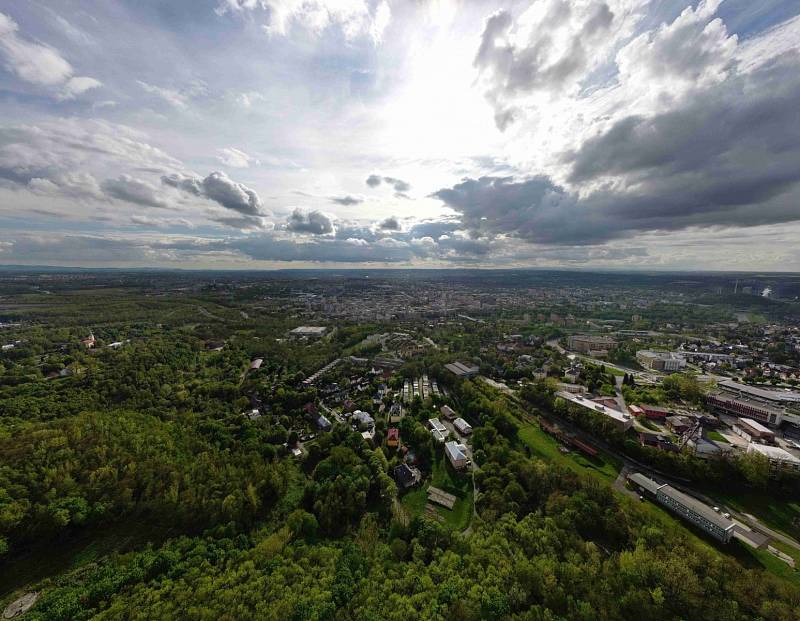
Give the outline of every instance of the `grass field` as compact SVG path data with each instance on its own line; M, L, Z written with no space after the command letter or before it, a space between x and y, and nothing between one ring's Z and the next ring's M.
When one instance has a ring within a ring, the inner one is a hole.
M710 496L740 512L754 515L765 523L769 527L782 532L796 539L800 539L800 501L789 501L781 499L766 493L746 490L739 490L721 491L717 489L704 490Z
M423 511L427 502L427 483L421 487L406 492L400 499L401 504L406 510L412 518L421 514Z
M446 524L455 530L462 530L469 525L473 512L473 495L471 478L469 474L456 474L444 459L434 461L431 478L420 487L406 493L401 497L400 502L412 519L422 514L427 504L427 489L432 485L456 496L457 500L452 511L440 506L436 507L438 513Z
M589 458L575 451L565 454L559 450L560 444L553 438L547 434L537 425L529 425L520 429L518 433L519 439L530 448L533 454L546 460L558 463L576 472L596 476L608 482L613 482L617 477L622 465L613 457L602 452L595 458Z
M708 438L712 440L729 444L729 442L723 435L716 431L707 431L706 434Z
M800 586L800 572L790 566L766 550L758 550L742 545L741 547L745 552L750 554L756 561L768 571L793 583Z

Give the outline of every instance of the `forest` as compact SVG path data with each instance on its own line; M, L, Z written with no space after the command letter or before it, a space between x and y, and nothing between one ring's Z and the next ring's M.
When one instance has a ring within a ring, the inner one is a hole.
M709 465L703 470L681 456L665 458L619 438L599 420L580 418L555 399L546 382L528 384L517 399L477 381L455 379L441 367L455 355L468 360L482 353L483 342L504 328L474 323L455 331L416 324L442 346L402 366L388 382L395 387L424 372L441 383L449 402L475 427L471 441L476 471L460 475L465 486L476 491L474 512L465 529L409 510L391 472L401 457L382 442L386 424L380 421L372 444L342 422L307 443L302 459L288 451L299 429L309 430L306 406L318 400L317 388L303 385L302 380L335 357L360 353L363 337L389 327L367 322L344 322L315 345L286 341L289 319L252 290L233 303L227 293L194 291L140 306L141 293L70 294L66 305L13 334L22 342L0 358L0 603L7 604L25 587L41 594L24 619L76 621L92 619L459 620L502 619L534 621L652 619L656 620L787 621L800 618L800 584L769 571L736 542L725 548L659 510L617 493L609 483L533 453L519 433L549 415L589 426L619 448L691 478L760 484L745 465ZM399 431L424 472L448 467L424 425L442 399L409 404ZM145 537L98 551L91 544L103 533L163 528L160 537ZM86 540L91 543L62 568L47 569L48 551ZM674 377L661 388L685 399L695 398L692 382ZM44 559L24 584L14 576L36 558ZM79 344L91 328L99 344L91 352ZM265 414L255 420L241 415L257 402ZM599 385L613 381L598 367L591 379ZM90 326L80 319L90 310L102 319ZM260 370L247 370L255 356L264 358ZM198 305L224 322L196 313ZM529 333L541 346L541 329ZM347 381L345 370L330 380ZM243 319L244 307L257 321ZM251 297L265 309L253 309ZM495 369L491 354L482 356Z

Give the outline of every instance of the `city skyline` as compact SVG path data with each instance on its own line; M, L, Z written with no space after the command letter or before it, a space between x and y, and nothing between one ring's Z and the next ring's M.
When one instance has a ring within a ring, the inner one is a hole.
M350 0L214 0L199 2L70 2L16 3L0 0L0 264L112 267L226 268L352 267L536 267L670 270L800 271L800 113L800 6L785 0L753 4L742 0L652 3L637 0L497 2Z

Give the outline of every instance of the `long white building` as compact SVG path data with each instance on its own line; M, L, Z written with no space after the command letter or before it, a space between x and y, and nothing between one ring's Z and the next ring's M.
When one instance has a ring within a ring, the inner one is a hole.
M572 403L576 404L594 412L605 416L614 423L615 426L623 432L631 428L633 424L633 417L629 414L601 404L576 394L565 391L560 391L555 394L560 397Z

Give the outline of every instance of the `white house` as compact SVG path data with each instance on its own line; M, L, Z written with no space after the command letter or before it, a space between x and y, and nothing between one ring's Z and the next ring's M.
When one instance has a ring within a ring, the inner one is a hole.
M463 469L468 465L469 461L466 446L454 441L449 441L445 443L445 452L452 466L456 469Z
M453 421L453 425L456 429L460 435L464 436L472 433L472 428L470 424L462 418L458 417Z
M435 439L439 442L444 442L449 435L449 431L438 418L431 418L428 422L431 429L431 433Z

